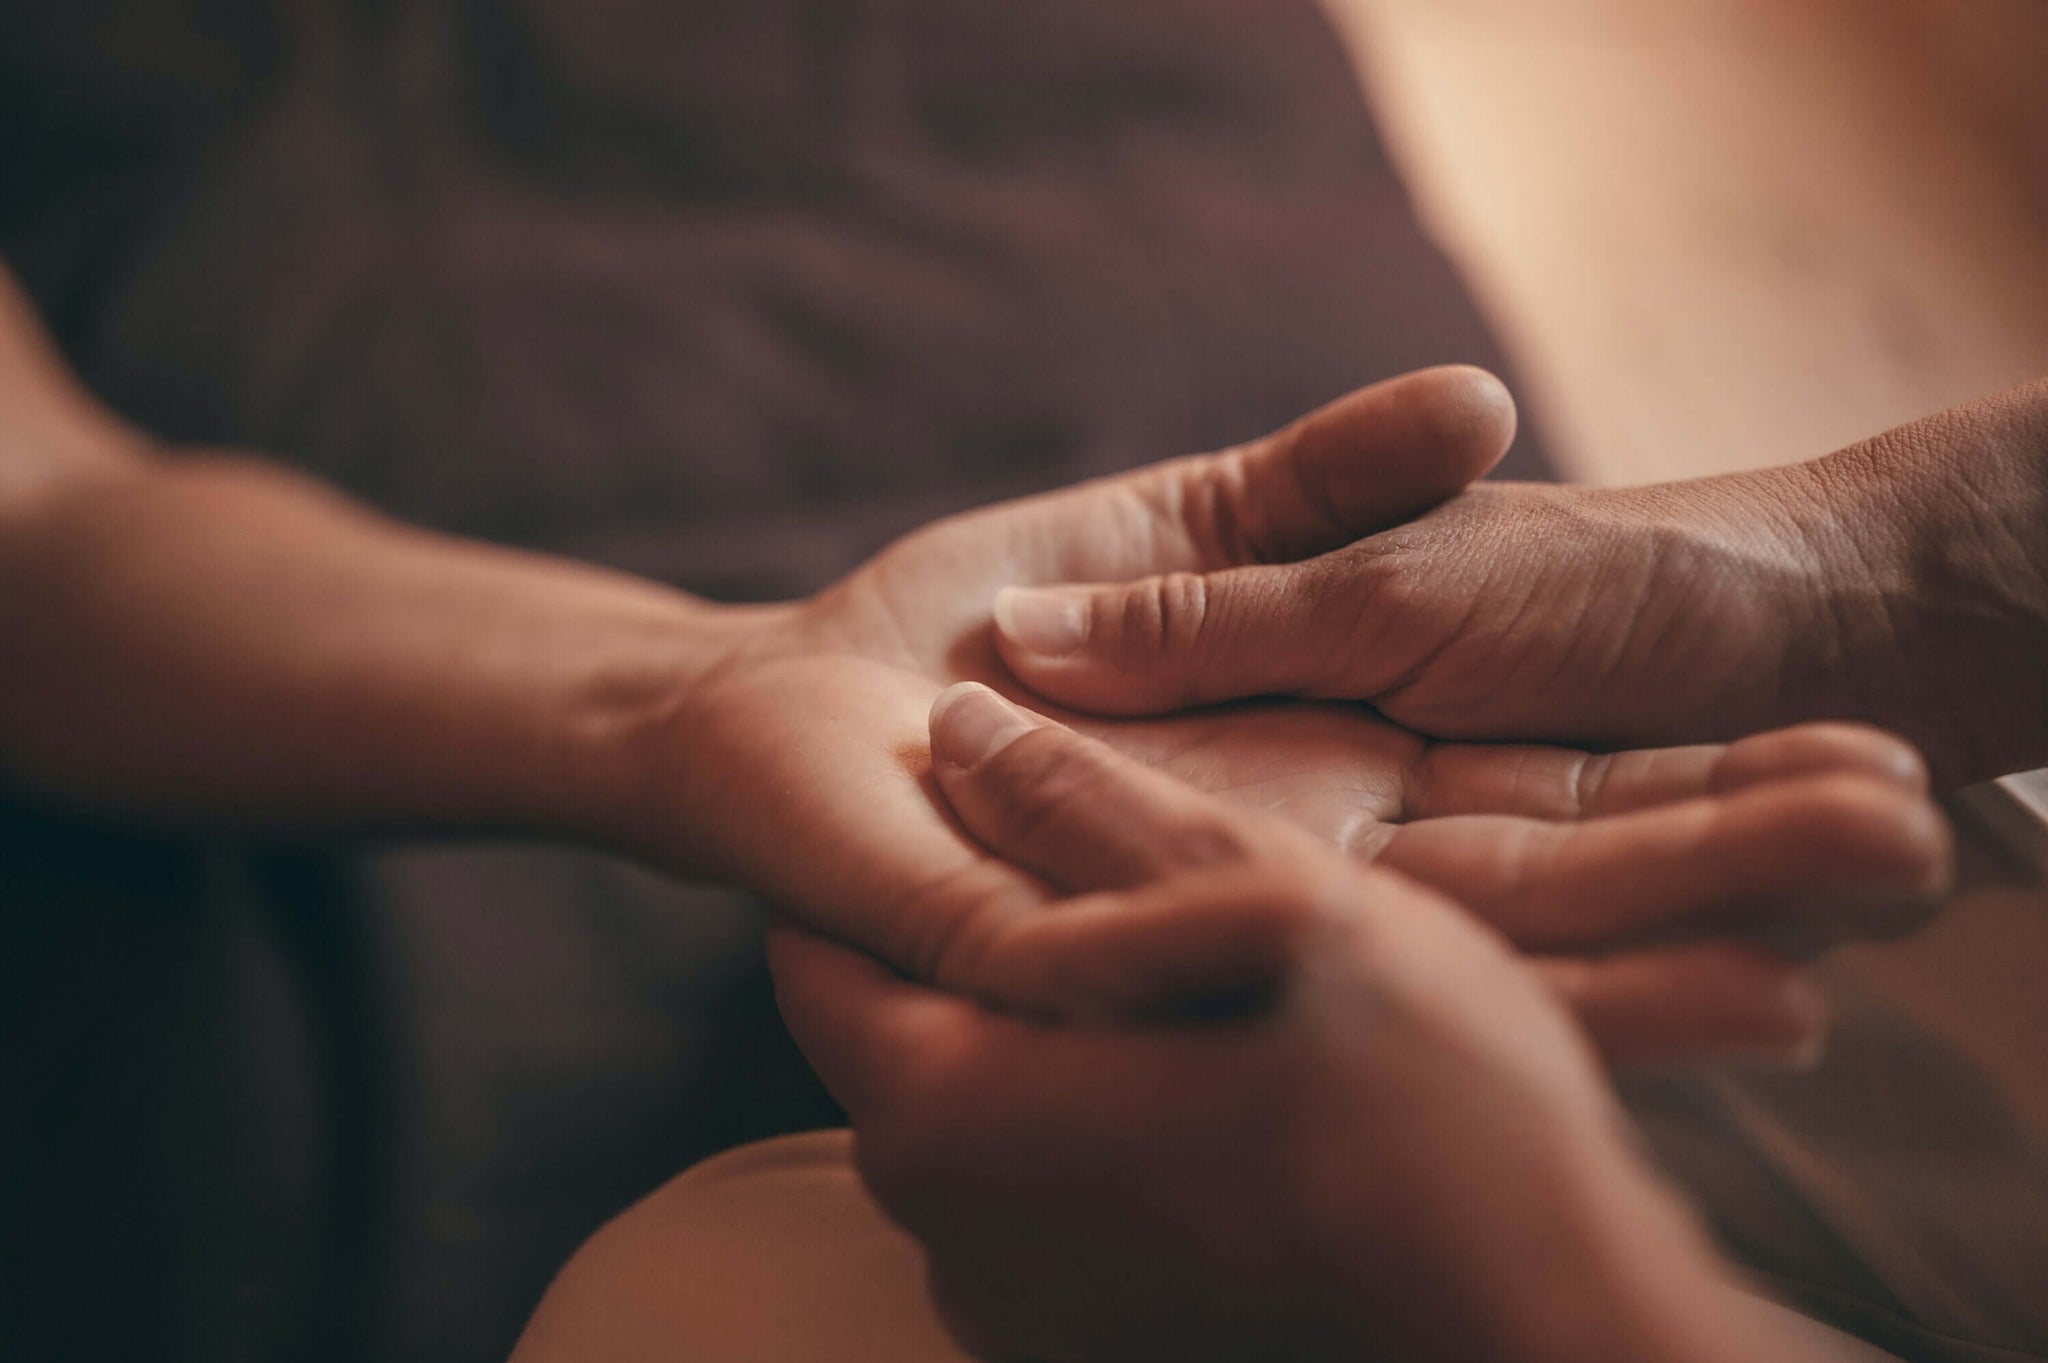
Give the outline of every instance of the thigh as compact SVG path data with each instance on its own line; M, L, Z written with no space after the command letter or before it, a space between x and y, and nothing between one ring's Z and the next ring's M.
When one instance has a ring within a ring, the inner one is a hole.
M603 1228L558 1275L515 1352L512 1363L969 1363L951 1344L929 1306L920 1251L868 1198L851 1165L851 1133L832 1130L762 1142L716 1158L675 1179ZM1786 1311L1786 1327L1802 1333L1817 1363L1895 1363L1888 1354Z
M516 1363L963 1363L927 1302L923 1259L915 1243L886 1219L865 1193L852 1166L850 1132L831 1131L781 1138L732 1151L682 1174L604 1227L558 1274L513 1356Z

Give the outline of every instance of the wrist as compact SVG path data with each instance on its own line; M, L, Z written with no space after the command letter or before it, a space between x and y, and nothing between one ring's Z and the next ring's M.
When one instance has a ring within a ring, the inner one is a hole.
M2048 383L1963 407L1804 465L1774 472L1769 490L1817 561L1815 616L1804 636L1809 653L1786 679L1787 718L1860 717L1904 733L1923 746L1940 781L1953 785L2048 761L2048 715L2038 703L2038 676L2048 665Z
M720 783L716 757L698 732L698 697L789 612L786 606L723 606L676 594L617 616L551 719L551 747L558 755L542 819L545 825L687 876L722 875L724 858L707 833L708 821L692 819L690 811L715 795Z

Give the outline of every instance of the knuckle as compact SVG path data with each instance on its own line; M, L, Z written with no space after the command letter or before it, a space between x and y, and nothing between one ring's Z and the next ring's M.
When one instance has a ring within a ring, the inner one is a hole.
M1727 748L1713 773L1717 785L1727 786L1779 776L1832 771L1864 773L1908 789L1924 790L1928 779L1924 759L1909 742L1882 729L1856 722L1820 721L1741 738Z
M1568 806L1572 817L1583 818L1605 806L1608 790L1617 766L1617 755L1609 753L1586 753L1574 762L1569 780Z
M1114 623L1129 652L1147 655L1188 651L1201 639L1210 607L1207 581L1199 574L1176 571L1137 584L1120 602L1121 618Z
M963 959L971 957L978 945L972 938L976 924L984 915L978 912L978 868L971 865L949 870L910 886L898 896L898 937L886 954L887 959L914 979L930 982L959 967Z

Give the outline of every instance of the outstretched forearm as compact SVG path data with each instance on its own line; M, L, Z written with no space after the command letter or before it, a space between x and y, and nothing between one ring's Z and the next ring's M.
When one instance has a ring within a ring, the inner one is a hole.
M0 767L11 784L122 814L311 829L338 827L510 827L602 836L616 800L616 742L668 704L715 654L724 619L715 609L653 585L566 563L425 534L380 519L319 486L254 460L176 457L82 480L0 523L0 596L10 603L0 646Z
M617 841L634 783L623 752L631 732L658 720L738 626L732 615L656 585L582 566L420 532L383 519L320 485L257 459L159 451L94 404L68 379L0 274L0 761L0 784L120 817L314 831L364 828L518 828Z

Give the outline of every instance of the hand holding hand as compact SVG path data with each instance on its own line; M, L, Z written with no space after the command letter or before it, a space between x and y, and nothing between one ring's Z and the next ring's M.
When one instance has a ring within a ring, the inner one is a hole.
M1232 810L973 686L947 692L931 717L936 780L964 825L993 851L1034 870L1057 896L1043 916L1088 950L1067 952L1046 992L1115 997L1121 980L1150 977L1227 1007L1209 1020L1122 1028L1040 1024L918 986L821 939L786 929L773 944L784 1011L808 1053L854 1117L862 1172L883 1205L927 1246L936 1301L969 1348L981 1356L1053 1359L1770 1358L1685 1212L1640 1164L1593 1056L1552 990L1481 923L1406 878L1335 855L1283 822ZM1261 922L1263 997L1245 998L1234 924ZM980 942L985 967L1004 970L1008 939Z
M1806 465L1654 487L1615 489L1483 484L1418 519L1319 556L1007 596L997 604L1001 652L1018 677L1048 699L1088 711L1137 716L1257 694L1366 700L1403 725L1441 738L1546 740L1624 746L1724 738L1806 718L1861 718L1910 735L1930 754L1944 783L1975 779L2048 761L2048 712L2038 700L2048 641L2048 381L1948 412Z
M1045 884L968 839L937 797L925 757L925 713L942 688L965 679L1014 688L990 636L989 605L1010 584L1120 578L1147 571L1197 572L1310 553L1439 501L1492 463L1509 442L1513 411L1492 379L1456 369L1430 372L1367 389L1262 442L948 520L909 536L818 599L754 616L716 666L614 744L627 775L606 807L627 821L627 846L672 864L707 865L774 896L809 926L872 951L913 976L1015 1007L1055 1012L1091 1006L1071 992L1052 997L985 968L984 943L1001 936L1006 962L1064 950ZM1917 759L1897 742L1857 730L1809 730L1715 748L1598 756L1563 750L1430 744L1353 705L1234 707L1169 719L1088 724L1094 735L1161 771L1251 808L1281 813L1328 843L1445 888L1529 948L1556 951L1688 934L1725 936L1771 921L1816 930L1870 931L1926 904L1946 873L1945 832L1924 799ZM1666 946L1559 971L1617 1058L1635 1061L1807 1055L1817 1040L1819 1004L1780 960L1728 942Z

